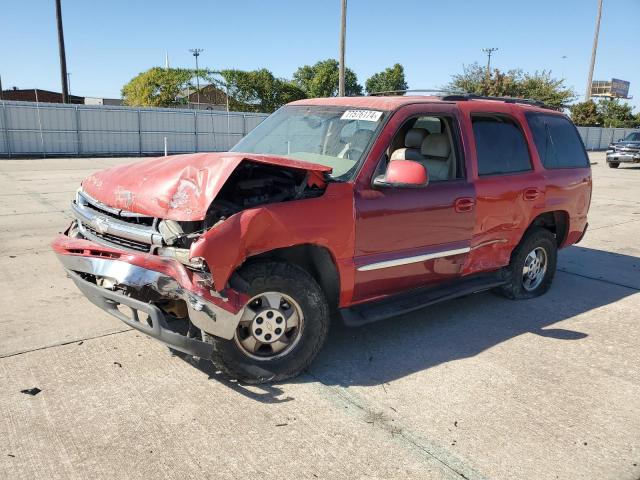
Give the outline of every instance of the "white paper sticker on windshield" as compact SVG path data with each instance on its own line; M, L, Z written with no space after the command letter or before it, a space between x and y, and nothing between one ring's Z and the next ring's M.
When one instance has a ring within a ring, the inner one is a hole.
M341 117L341 120L361 120L366 121L377 122L381 117L383 112L379 111L367 110L346 110Z

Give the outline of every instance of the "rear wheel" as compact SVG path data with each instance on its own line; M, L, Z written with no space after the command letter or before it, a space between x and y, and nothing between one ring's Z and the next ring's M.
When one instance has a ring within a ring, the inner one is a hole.
M327 301L319 285L306 271L294 265L277 261L264 261L247 265L239 273L249 286L248 294L251 298L244 308L242 316L233 340L226 340L204 334L204 339L214 345L213 362L228 375L248 383L259 383L282 380L296 376L313 361L326 339L330 321Z
M543 228L535 228L529 232L512 254L510 263L508 267L508 274L509 282L501 287L500 291L505 296L511 299L524 299L536 297L545 293L550 288L556 270L557 258L557 246L555 236L549 231Z
M619 166L619 162L608 162L608 166L611 168L618 168Z

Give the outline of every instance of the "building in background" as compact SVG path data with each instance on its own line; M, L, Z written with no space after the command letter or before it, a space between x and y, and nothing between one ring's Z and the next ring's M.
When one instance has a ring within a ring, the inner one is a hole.
M38 89L18 89L16 86L11 89L2 91L2 100L13 101L39 102L42 103L62 103L62 95L60 92ZM69 102L73 104L84 104L84 97L69 95Z
M628 97L630 82L614 78L609 81L592 81L591 96L596 97L615 98L628 99Z
M198 106L198 95L195 89L190 91L185 90L179 95L177 96L177 100L184 102L188 108L206 110L226 111L228 100L232 101L232 97L227 98L227 93L215 85L210 84L200 88L200 103Z
M84 105L98 105L115 106L119 106L123 105L122 99L107 98L91 97L84 97Z

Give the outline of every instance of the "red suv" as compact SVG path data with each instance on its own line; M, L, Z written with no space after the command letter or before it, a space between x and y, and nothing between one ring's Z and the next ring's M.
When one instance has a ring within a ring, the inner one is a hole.
M72 280L92 302L135 328L183 352L211 360L230 375L247 382L283 380L297 374L311 362L325 341L332 316L350 325L361 325L419 309L429 304L493 288L514 300L539 296L549 289L556 269L557 249L579 242L586 231L592 184L589 160L576 129L567 116L531 101L463 95L440 97L413 96L328 98L298 101L281 108L240 141L230 152L192 154L148 159L98 172L84 180L71 207L75 218L68 230L53 241L53 247Z

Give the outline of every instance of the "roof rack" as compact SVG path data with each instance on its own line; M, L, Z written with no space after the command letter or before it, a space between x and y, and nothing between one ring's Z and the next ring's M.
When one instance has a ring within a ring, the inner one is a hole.
M542 108L556 110L555 108L550 106L539 100L522 98L510 97L486 96L469 93L465 93L461 94L455 94L442 97L442 100L451 101L481 100L488 100L501 101L505 103L522 104L534 106Z
M464 92L456 91L451 91L444 89L408 89L404 90L398 90L380 91L376 92L368 93L369 96L373 96L393 94L420 93L438 93L451 95L464 94ZM440 94L435 96L441 96Z
M471 93L459 91L451 91L444 89L409 89L405 90L394 90L374 92L367 94L370 96L374 96L394 94L421 93L434 93L444 101L488 100L501 101L507 103L529 105L552 110L559 110L556 108L548 105L541 101L533 99L511 97L487 96Z

